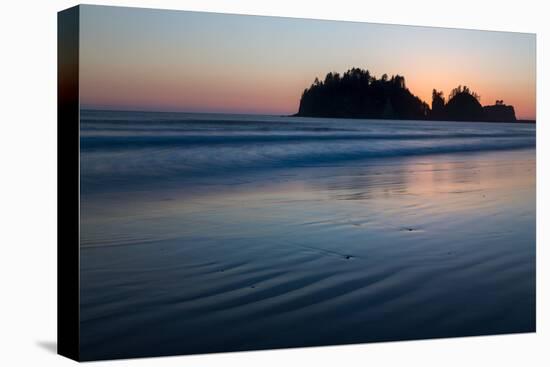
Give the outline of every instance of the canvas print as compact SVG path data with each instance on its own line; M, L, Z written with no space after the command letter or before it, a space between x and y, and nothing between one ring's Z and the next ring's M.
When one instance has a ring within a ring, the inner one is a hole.
M79 195L79 359L86 360L157 356L531 332L535 332L535 236L536 38L533 34L115 7L80 6L78 31Z

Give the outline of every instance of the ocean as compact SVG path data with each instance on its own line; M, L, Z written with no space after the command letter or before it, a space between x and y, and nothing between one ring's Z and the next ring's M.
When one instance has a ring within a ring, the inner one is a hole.
M81 351L83 360L196 353L527 332L535 331L535 210L536 177L535 124L332 119L267 116L82 110L80 133L81 213L80 295Z

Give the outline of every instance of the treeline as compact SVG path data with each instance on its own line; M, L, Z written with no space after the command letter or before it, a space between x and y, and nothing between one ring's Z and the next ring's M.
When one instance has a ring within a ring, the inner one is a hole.
M459 86L451 90L447 104L442 92L434 89L432 93L432 107L428 117L433 120L473 121L480 121L505 122L516 121L515 112L513 106L505 105L502 100L497 100L494 105L486 106L481 106L479 95L472 91L466 86Z
M371 75L369 71L358 68L353 68L342 74L329 72L321 82L317 77L312 85L303 91L297 116L387 119L444 120L463 121L516 121L514 107L505 105L502 100L496 102L495 105L483 107L479 101L480 97L466 86L459 86L451 91L447 101L441 91L432 90L432 107L411 93L406 86L404 76L398 75L389 77L386 73L378 79Z

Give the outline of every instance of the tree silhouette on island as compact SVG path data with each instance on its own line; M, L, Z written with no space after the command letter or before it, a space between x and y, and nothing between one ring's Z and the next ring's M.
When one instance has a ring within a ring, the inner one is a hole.
M432 90L432 107L411 93L406 86L404 77L400 75L395 75L390 78L385 73L378 79L371 75L369 71L358 68L352 68L342 75L332 72L328 73L323 82L316 78L313 84L304 90L300 101L299 112L294 116L382 119L429 120L456 121L471 121L512 122L516 121L514 107L510 105L505 105L502 100L497 100L494 105L482 106L479 101L480 97L466 86L459 86L451 91L447 103L441 91Z

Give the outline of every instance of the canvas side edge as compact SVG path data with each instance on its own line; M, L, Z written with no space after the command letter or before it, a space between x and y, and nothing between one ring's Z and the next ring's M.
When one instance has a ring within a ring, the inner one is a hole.
M79 223L80 219L79 210L80 205L79 188L79 63L80 9L78 5L58 13L58 62L58 91L57 98L58 117L57 128L57 203L58 207L57 216L57 324L57 351L60 355L76 360L80 360L79 311L79 294L80 290L79 281Z

